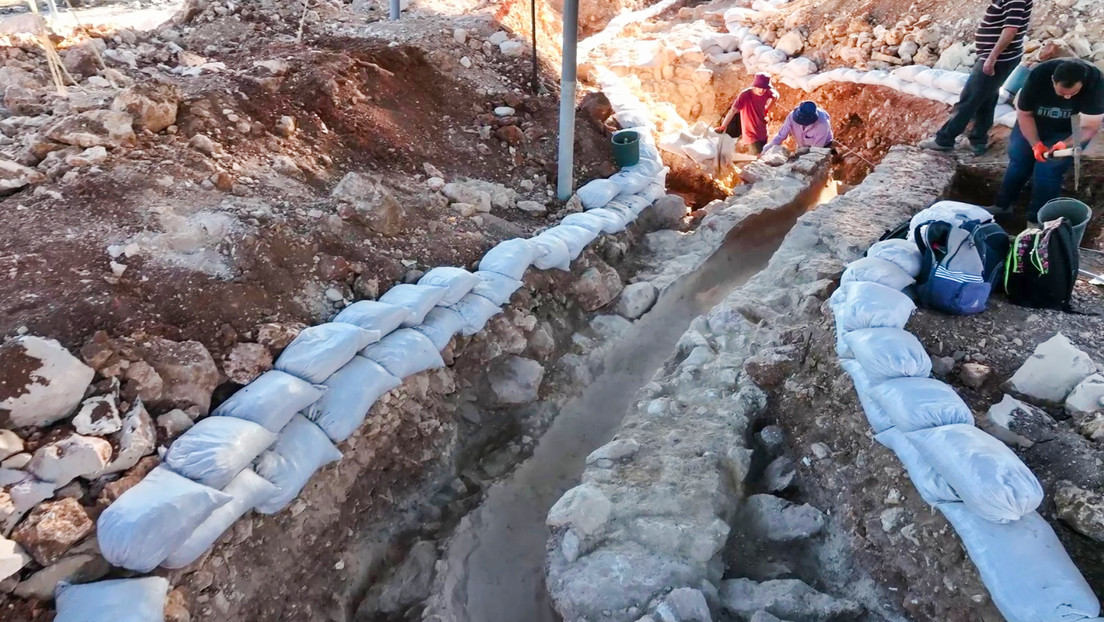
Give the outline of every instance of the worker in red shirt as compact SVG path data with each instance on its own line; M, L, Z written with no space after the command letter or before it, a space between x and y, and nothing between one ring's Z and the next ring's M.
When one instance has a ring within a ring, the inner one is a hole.
M769 138L766 117L769 110L780 95L772 88L769 75L759 73L754 78L753 86L741 92L735 99L720 126L714 128L718 132L725 132L734 137L740 136L739 146L742 152L757 155L761 153Z

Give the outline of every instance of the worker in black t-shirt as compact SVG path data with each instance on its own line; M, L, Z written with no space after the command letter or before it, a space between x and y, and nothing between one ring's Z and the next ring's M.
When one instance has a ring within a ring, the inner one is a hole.
M1082 149L1097 135L1104 120L1104 75L1097 67L1084 61L1064 58L1044 62L1034 67L1016 99L1017 121L1010 136L1008 151L1010 161L992 212L997 215L1010 215L1014 203L1029 179L1033 181L1032 197L1027 212L1028 225L1037 225L1037 214L1040 207L1059 195L1064 177L1073 162L1072 158L1049 158L1054 151L1075 146L1071 118L1075 113L1080 115L1079 141Z

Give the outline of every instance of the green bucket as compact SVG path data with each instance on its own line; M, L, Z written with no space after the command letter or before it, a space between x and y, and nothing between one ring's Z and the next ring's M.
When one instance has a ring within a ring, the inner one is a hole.
M635 165L639 162L640 152L640 135L635 131L629 130L626 130L615 133L612 137L612 145L614 160L619 167L623 168Z
M1037 217L1039 223L1044 223L1061 217L1066 219L1072 227L1076 244L1079 248L1088 224L1092 216L1092 209L1084 203L1075 199L1063 198L1058 198L1050 201L1040 208Z

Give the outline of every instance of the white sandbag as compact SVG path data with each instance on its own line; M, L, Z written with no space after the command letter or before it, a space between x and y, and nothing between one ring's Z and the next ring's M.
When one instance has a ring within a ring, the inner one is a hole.
M815 62L806 57L798 57L789 61L786 65L785 75L795 78L807 76L817 73L817 66Z
M537 252L533 262L534 267L541 270L558 269L564 271L570 271L570 266L572 259L570 250L563 240L554 236L537 236L529 239L530 243Z
M959 501L959 497L942 476L938 474L909 441L903 432L895 428L889 428L875 435L875 440L895 453L907 472L914 486L924 501L930 505L935 505L941 503L951 503Z
M449 305L459 301L465 295L478 283L478 279L470 272L462 268L456 267L438 267L432 269L423 275L418 281L418 285L440 287L445 288L445 292L438 304L443 305Z
M262 426L271 432L278 433L291 418L296 413L318 400L326 390L320 385L315 385L281 371L271 370L266 372L234 394L213 411L212 416L226 416L253 422Z
M338 322L323 324L306 328L289 344L277 359L274 366L277 370L285 372L315 384L320 384L331 374L351 359L357 351L381 338L380 332L364 329L351 324Z
M900 378L885 381L872 389L873 397L893 422L895 427L903 432L907 432L947 425L961 424L974 425L974 418L970 409L956 392L947 384L932 378Z
M609 180L617 184L620 188L619 195L624 194L635 194L643 190L651 181L651 176L636 172L622 170L610 177ZM605 205L608 206L609 202Z
M780 83L792 89L801 89L801 85L794 77L787 75L782 75L782 77L778 79Z
M894 263L881 259L870 257L866 257L857 260L848 265L841 278L841 283L858 282L875 282L899 291L915 283L915 279Z
M908 65L910 66L901 67L896 69L891 72L893 76L898 78L907 82L915 82L918 75L930 69L926 66L922 65Z
M436 349L440 351L445 349L454 336L462 331L465 322L462 316L452 309L444 307L436 307L428 314L422 324L411 329L424 334L433 344Z
M894 75L890 75L882 81L882 86L888 88L901 92L903 92L908 82Z
M59 582L56 587L56 615L53 622L163 622L165 607L170 586L168 580L162 577L144 577L140 578L118 579L79 584L72 584L65 581Z
M929 377L931 373L931 360L921 344L914 335L898 328L869 328L852 331L844 335L844 339L855 359L861 363L869 379L875 385L890 379L904 377Z
M728 53L708 55L708 59L716 65L725 65L741 61L744 57L740 51L733 51Z
M828 74L831 72L824 72L812 76L807 85L810 90L815 90L829 84L832 80Z
M915 309L915 303L906 295L900 291L877 283L865 282L844 283L832 296L833 305L833 312L836 318L838 326L844 333L859 329L884 327L895 328L904 328Z
M517 280L522 280L525 272L532 263L535 253L533 248L526 239L514 238L500 243L485 254L479 264L479 270L496 272Z
M919 452L957 493L967 507L984 519L998 523L1012 522L1037 509L1043 498L1043 490L1037 478L1005 444L975 427L964 423L908 432L906 436Z
M601 234L605 224L605 220L588 212L570 214L566 216L561 220L560 224L580 227L588 230L596 234Z
M914 81L926 87L939 88L937 85L937 81L945 75L945 71L938 69L930 68L920 72L914 77Z
M779 50L771 48L770 50L763 53L758 56L758 61L769 66L772 65L783 65L787 62L788 58L785 53Z
M497 306L501 306L507 304L512 296L523 284L522 282L494 272L479 271L474 274L481 280L468 295L475 295L489 300Z
M861 364L853 359L840 359L840 365L851 378L861 405L867 420L876 434L892 427L892 422L872 397L870 393L872 386Z
M321 429L325 432L328 438L336 444L347 439L360 427L372 405L383 395L402 384L401 380L373 361L361 356L355 356L352 360L330 377L325 384L328 389L324 397L306 410L304 414Z
M1017 113L1014 110L996 119L996 123L1008 127L1013 127L1017 121L1018 117Z
M645 197L638 194L638 195L623 197L626 206L638 215L650 206L653 203Z
M812 88L811 89L810 84L816 74L811 74L809 75L801 76L794 78L795 82L800 89L806 92L811 92Z
M866 256L888 261L898 266L911 277L917 277L921 271L922 256L915 242L901 239L891 239L878 242L871 246Z
M164 458L165 466L178 474L215 489L222 489L276 440L276 434L253 422L231 417L207 417L197 423L172 442Z
M376 301L363 300L356 302L342 310L332 321L336 322L350 324L366 329L377 331L381 337L393 331L398 328L411 317L411 312L404 308Z
M261 455L255 466L256 473L277 487L277 493L257 503L254 509L263 514L273 514L285 508L299 493L315 472L323 466L341 459L341 453L332 443L321 429L302 415L296 415L280 434L270 450Z
M586 184L578 190L576 194L586 209L590 209L602 207L616 196L621 191L617 184L606 179L596 179Z
M1051 527L1039 514L1032 511L1019 520L1008 524L997 524L984 520L961 503L947 503L938 506L960 537L994 603L1007 622L1093 622L1100 613L1100 604L1093 591L1067 553Z
M856 84L861 83L864 75L864 72L854 69L849 68L842 73L841 77L841 81Z
M589 212L589 213L602 219L604 223L602 231L608 234L615 234L624 231L627 224L622 213L612 210L604 208L598 208Z
M666 195L666 190L664 186L655 182L638 195L649 201L649 205Z
M221 491L232 498L228 503L216 509L188 538L184 543L170 554L160 565L165 568L174 569L186 567L197 560L214 545L221 535L239 519L261 502L279 493L277 487L257 474L251 469L244 469Z
M398 379L404 379L414 374L427 370L443 367L444 363L439 352L431 341L422 333L405 327L392 333L379 342L364 349L361 353L364 357L376 362ZM461 302L473 296L469 293Z
M866 72L862 78L861 83L867 85L876 85L874 86L882 85L885 80L890 76L889 72L881 70L872 70Z
M601 209L608 210L618 215L618 216L625 226L635 221L637 217L636 213L625 205L612 202L606 207Z
M992 214L980 206L954 201L940 201L917 213L911 220L907 239L913 242L917 227L930 221L944 221L954 223L959 223L974 220L984 223L993 221Z
M915 97L923 97L925 93L925 88L917 83L913 82L906 82L903 86L902 92Z
M756 55L758 48L763 45L761 40L753 36L745 38L740 44L739 48L744 57L747 58Z
M501 307L488 299L474 293L467 296L456 305L450 307L464 318L464 326L462 330L463 335L470 336L480 332L491 318L502 312Z
M545 237L561 240L567 246L569 260L574 260L579 256L589 243L598 237L599 233L579 226L560 224L543 232L534 239ZM497 298L481 294L497 302Z
M716 139L700 138L689 144L683 146L683 152L693 161L699 165L707 161L716 159Z
M966 84L969 78L969 74L964 72L951 71L947 71L934 82L933 86L956 95L960 95Z
M1010 105L1006 104L1002 104L995 107L994 112L994 117L997 118L1003 117L1009 113L1015 113L1016 111L1014 107Z
M619 112L615 112L613 116L619 127L624 128L647 126L650 122L648 116L643 111L633 110L624 110Z
M162 562L170 553L178 548L213 511L231 500L230 496L176 474L164 466L158 466L106 508L97 521L97 539L102 556L112 565L138 572L149 572Z
M942 94L940 99L944 104L949 105L954 105L958 103L960 96L956 94L940 90L937 92Z
M444 287L415 284L399 284L394 286L380 297L379 302L392 305L406 309L410 315L400 326L408 327L420 324L429 310L441 302L448 290Z

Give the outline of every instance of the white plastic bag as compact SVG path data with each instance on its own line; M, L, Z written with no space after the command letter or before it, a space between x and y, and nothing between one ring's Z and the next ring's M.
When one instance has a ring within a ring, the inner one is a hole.
M232 417L208 417L198 422L172 442L164 458L164 464L174 472L212 488L222 489L275 440L276 434L253 422Z
M616 183L606 179L596 179L584 185L576 192L585 209L592 209L602 207L616 196L620 192L620 188Z
M871 282L878 283L899 291L914 284L915 279L894 263L885 260L872 257L866 257L857 260L848 265L841 278L841 283L858 282Z
M502 312L501 307L490 300L472 292L456 305L449 307L464 317L464 326L462 332L465 336L471 336L481 331L492 317Z
M589 243L596 239L599 233L585 228L573 225L561 224L553 227L541 233L537 238L548 237L559 239L564 242L567 247L570 260L576 260Z
M101 554L110 564L138 572L149 572L159 565L170 553L178 548L213 511L230 501L230 496L176 474L164 466L158 466L106 508L97 521L97 537Z
M877 283L865 282L843 283L832 296L830 300L836 323L837 353L841 358L847 358L853 355L842 336L851 331L867 328L904 328L916 307L913 301L906 295L896 290Z
M323 431L302 415L296 415L280 434L270 450L261 455L255 466L256 473L277 487L279 492L255 505L256 511L263 514L273 514L285 508L299 493L316 471L324 465L340 460L342 454L331 442Z
M556 269L564 271L570 271L571 257L570 250L564 240L557 237L539 235L530 239L530 243L535 250L537 255L534 259L533 266L541 270Z
M380 297L379 302L405 308L411 314L400 326L408 327L420 324L429 310L441 302L448 290L444 287L440 287L425 285L397 284Z
M64 581L56 585L56 615L53 622L163 622L165 607L170 586L168 580L162 577L144 577L138 578L108 580L74 585Z
M275 363L275 369L288 373L315 384L320 384L331 374L351 359L357 351L378 340L382 336L379 332L360 328L354 325L345 323L328 323L305 328L284 350Z
M365 329L377 331L381 337L395 330L410 318L410 311L404 308L376 301L364 300L352 304L344 309L332 321L358 326Z
M957 424L909 432L905 434L920 453L957 493L967 507L984 519L998 523L1012 522L1037 509L1043 498L1043 489L1035 476L1009 448L1000 441L971 425Z
M872 384L876 385L890 379L904 377L929 377L931 373L931 359L915 336L903 330L895 328L869 328L849 332L844 335L844 340L856 360L861 364Z
M912 482L924 501L930 505L960 501L959 497L942 476L938 474L909 441L903 432L895 428L889 428L875 435L875 440L894 452L906 470Z
M400 329L390 334L379 342L364 349L361 353L364 357L376 362L394 376L401 379L426 370L443 367L444 363L439 352L429 338L414 329ZM468 294L460 303L473 295Z
M861 406L867 419L875 433L881 432L891 427L892 423L882 409L870 395L871 385L860 363L852 359L840 360L840 365L851 378L855 388Z
M444 350L455 335L461 332L465 323L463 317L452 309L444 307L436 307L428 314L422 324L412 329L423 334L431 341L437 350Z
M440 267L429 270L419 281L417 285L441 287L447 289L438 304L443 305L448 305L456 303L478 283L478 279L470 272L462 268L454 267Z
M469 295L475 295L486 299L498 306L506 305L514 293L523 286L523 282L495 272L479 271L474 274L480 279L480 283L475 286Z
M939 504L939 509L956 530L998 610L1008 622L1095 622L1100 613L1100 605L1091 588L1072 561L1051 527L1035 512L1028 513L1020 520L1007 524L997 524L984 520L961 503Z
M914 278L919 275L921 268L922 256L915 242L903 239L891 239L878 242L871 246L866 256L891 262L899 267L910 276Z
M170 554L160 565L165 568L174 569L186 567L194 562L210 549L222 534L240 518L255 507L259 503L279 493L275 485L261 477L251 469L244 469L221 491L232 498L229 502L215 510L191 535L184 543Z
M533 262L535 251L527 239L515 238L500 243L485 254L479 264L479 271L485 271L496 272L517 280L522 280L525 272Z
M271 369L235 393L213 411L212 416L226 416L249 421L263 426L271 432L278 433L291 418L296 413L318 400L326 390L320 385L315 385L284 372Z
M355 356L352 360L330 377L325 384L328 390L323 398L311 406L304 414L327 434L329 439L335 443L348 439L360 426L372 405L385 393L401 385L401 381L378 364L361 356Z
M903 432L908 432L945 425L960 424L974 425L974 418L970 409L954 390L944 383L932 378L900 378L885 381L872 389L873 397L893 422L895 427Z

